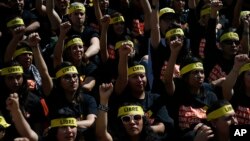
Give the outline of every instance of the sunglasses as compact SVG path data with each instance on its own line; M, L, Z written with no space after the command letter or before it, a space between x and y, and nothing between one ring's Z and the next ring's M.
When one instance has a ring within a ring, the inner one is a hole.
M234 45L239 45L240 43L240 41L230 40L226 40L222 42L225 44L230 45L236 44Z
M126 115L121 117L122 122L127 123L131 121L131 120L138 121L142 119L142 115Z

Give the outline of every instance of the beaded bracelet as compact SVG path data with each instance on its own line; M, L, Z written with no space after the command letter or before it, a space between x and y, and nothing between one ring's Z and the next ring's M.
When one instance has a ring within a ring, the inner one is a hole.
M103 111L108 112L109 108L107 105L105 105L99 104L98 109L99 110Z

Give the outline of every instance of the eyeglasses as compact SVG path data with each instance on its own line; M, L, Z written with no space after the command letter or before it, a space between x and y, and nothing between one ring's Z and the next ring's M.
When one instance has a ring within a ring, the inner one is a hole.
M138 121L142 119L142 115L126 115L121 117L122 122L127 123L131 121L131 120Z
M62 79L63 79L67 81L72 81L73 78L73 82L74 81L78 80L78 75L77 74L73 74L69 75L71 74L67 74L63 76L62 75Z
M232 44L239 45L240 43L240 41L230 40L226 40L222 42L227 45L234 45Z

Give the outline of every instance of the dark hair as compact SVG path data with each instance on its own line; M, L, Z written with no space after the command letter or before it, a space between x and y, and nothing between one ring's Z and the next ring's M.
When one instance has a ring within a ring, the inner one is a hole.
M146 116L143 116L142 121L143 119L143 126L142 130L140 134L140 141L154 141L159 140L159 136L155 133L154 133ZM120 129L119 131L115 132L117 136L119 141L125 141L130 140L125 128L119 116L117 119L118 127L118 129ZM125 106L131 105L135 105L142 106L141 104L137 103L124 103L120 105L120 107Z
M72 62L73 60L72 61L71 47L69 47L64 50L63 51L63 59L66 61ZM68 42L74 38L82 38L78 35L72 35L70 36L65 39L65 42L64 47L67 43Z
M188 55L190 56L186 56L186 57L180 65L180 70L187 65L193 63L201 62L202 64L202 62L199 58L195 57ZM189 76L190 72L188 72L181 77L184 79L185 79Z

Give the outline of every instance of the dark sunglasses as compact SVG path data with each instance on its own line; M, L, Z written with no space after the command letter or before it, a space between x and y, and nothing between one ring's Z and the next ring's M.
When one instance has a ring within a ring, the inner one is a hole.
M230 45L236 44L234 45L239 45L240 43L240 41L230 40L226 40L222 42L225 44Z
M126 115L121 117L122 122L127 123L131 121L131 120L138 121L142 119L142 115Z

